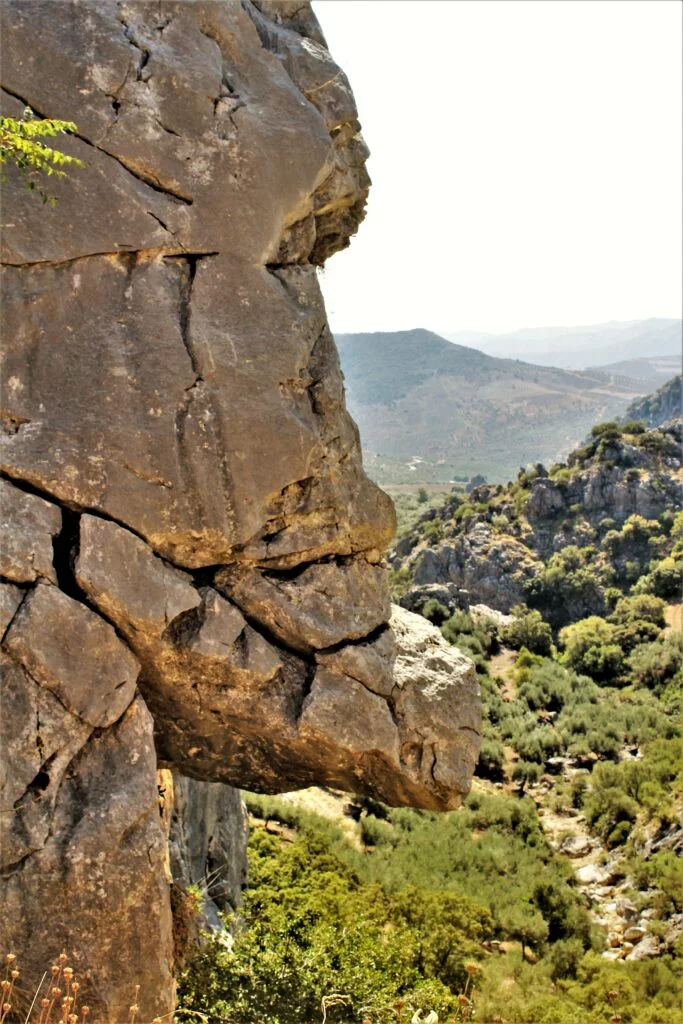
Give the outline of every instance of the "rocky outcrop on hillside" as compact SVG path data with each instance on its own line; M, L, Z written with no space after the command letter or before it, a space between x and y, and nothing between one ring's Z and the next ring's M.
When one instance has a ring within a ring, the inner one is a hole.
M609 529L622 528L632 516L652 523L683 504L680 446L681 426L676 421L662 428L639 433L595 439L569 456L566 464L555 465L549 472L541 465L520 473L517 483L506 486L482 485L473 489L466 499L455 494L438 510L431 509L398 543L391 559L395 569L407 568L412 582L409 590L401 599L401 604L413 609L435 595L434 588L446 588L448 599L437 598L449 607L465 608L479 602L505 613L527 598L529 587L552 556L570 546L599 548ZM619 551L610 551L610 562L619 570L638 554L625 540Z
M466 599L456 603L465 608L471 601L488 605L506 613L523 599L525 583L531 579L540 566L527 547L514 537L499 536L483 522L475 524L467 534L454 538L454 544L443 544L435 548L426 548L414 563L415 587L447 581L466 593Z
M77 122L78 135L59 144L86 164L50 186L58 205L44 208L9 167L2 243L5 346L0 444L2 483L3 751L7 753L2 811L3 946L21 954L28 978L66 946L96 1015L123 1020L139 983L145 1020L170 1012L174 969L167 837L155 775L158 765L197 780L276 792L320 782L430 808L453 807L468 787L477 752L477 694L463 676L436 686L431 673L393 678L396 653L382 553L394 531L392 503L363 473L357 430L345 409L342 377L316 277L316 266L347 244L362 217L368 182L354 99L308 5L280 0L61 3L10 0L2 5L2 111L18 117L24 109ZM204 801L208 818L219 814L206 793L188 783L181 799ZM193 830L198 811L191 805L176 827Z
M661 387L653 394L634 401L628 408L624 418L628 420L642 420L650 428L662 426L676 422L680 422L683 414L683 377L679 374Z

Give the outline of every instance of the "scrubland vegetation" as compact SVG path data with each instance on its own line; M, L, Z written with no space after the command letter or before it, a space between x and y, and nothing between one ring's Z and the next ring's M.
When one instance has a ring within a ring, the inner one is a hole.
M213 938L190 965L182 982L184 1006L226 1021L292 1024L317 1020L403 1024L434 1011L440 1020L524 1024L673 1024L680 1019L680 969L683 962L683 871L681 867L683 784L683 636L669 626L683 563L683 513L668 505L658 518L591 516L581 507L569 507L551 522L556 532L571 522L571 542L547 552L506 624L428 598L416 607L476 663L484 709L483 741L474 789L461 810L444 815L385 807L362 796L351 799L336 821L283 798L247 795L252 820L249 885L230 946ZM485 521L496 535L530 539L526 507L535 478L568 488L578 475L634 450L648 453L638 472L656 488L658 468L672 458L671 437L637 423L597 426L588 443L560 467L527 469L507 488L473 488L471 495L454 494L430 511L429 494L410 497L422 517L412 534L434 546L467 530L471 521ZM619 897L638 925L616 943L601 915ZM413 586L410 566L398 564L393 573L396 600ZM578 863L563 853L565 838L586 846ZM603 881L588 886L576 864L589 865Z

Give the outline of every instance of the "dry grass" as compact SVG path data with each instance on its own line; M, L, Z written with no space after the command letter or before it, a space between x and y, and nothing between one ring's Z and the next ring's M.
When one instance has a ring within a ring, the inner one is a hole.
M10 953L5 956L5 975L0 984L2 992L0 1011L0 1024L83 1024L96 1024L90 1017L90 1007L82 1001L81 987L65 953L61 953L55 962L44 973L35 990L23 988L21 971L15 954ZM138 1001L140 986L136 986L134 995L125 1024L146 1024L141 1018ZM178 1011L156 1018L150 1024L174 1024ZM192 1016L209 1024L205 1015L191 1011L179 1011L184 1016Z

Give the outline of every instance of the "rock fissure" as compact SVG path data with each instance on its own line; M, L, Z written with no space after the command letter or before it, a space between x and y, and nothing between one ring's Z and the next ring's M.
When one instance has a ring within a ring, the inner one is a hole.
M83 253L77 256L61 260L36 260L28 262L14 262L10 260L5 261L4 265L10 267L29 270L35 268L42 269L68 267L83 261L104 257L112 257L121 258L127 256L153 258L159 256L165 256L182 255L184 250L176 245L139 249L127 249L123 248L113 251L98 251ZM15 418L9 413L0 413L1 418L7 417L11 420ZM30 423L30 419L20 421L19 426ZM157 217L147 211L148 214L161 223Z
M56 751L42 762L37 773L27 786L23 794L14 801L13 806L14 810L19 810L30 799L36 800L40 798L40 794L44 792L50 784L50 769L57 756Z
M11 581L1 581L3 586L17 587L20 591L21 595L19 601L12 611L10 617L2 619L4 627L0 632L0 648L6 636L18 615L27 596L30 592L33 586L19 586Z
M318 649L317 653L321 655L333 654L347 647L361 647L365 645L372 644L389 632L389 624L383 623L364 636L356 638L349 638L327 647Z
M60 532L53 537L53 562L59 588L68 596L85 604L85 595L75 578L74 567L78 552L80 540L80 524L81 514L65 507L61 507L62 524Z
M191 332L192 300L193 289L198 267L200 261L219 254L215 252L207 253L185 253L181 256L171 256L167 258L179 265L179 320L181 340L190 360L192 370L195 375L195 381L189 390L204 379L204 369L201 365L200 357L193 343Z
M192 197L163 182L158 178L136 167L130 159L122 157L99 145L77 130L72 136L85 144L109 157L125 169L133 177L154 191L165 195L177 202L191 207L194 201ZM0 83L2 90L19 101L26 107L30 108L37 117L43 119L49 116L24 97Z
M135 77L136 81L143 81L151 77L151 71L143 76L143 72L149 62L151 54L149 49L137 40L133 29L126 17L126 5L119 0L119 18L120 22L123 27L123 34L128 43L140 53L136 60L135 71ZM124 83L128 80L128 71Z
M43 488L5 468L0 470L0 480L4 480L24 493L31 494L44 500L55 506L61 511L72 512L78 515L86 514L116 525L130 533L144 543L155 557L175 568L189 574L196 574L198 580L204 580L207 573L213 573L216 567L207 567L197 570L190 569L181 563L173 561L166 553L161 553L153 547L145 536L128 523L100 509L79 504L73 506L50 491ZM134 470L127 467L131 473L138 475Z
M365 213L367 155L350 86L330 56L308 3L160 3L93 4L86 19L74 3L55 22L45 5L1 4L7 106L74 115L80 134L68 145L86 164L57 185L59 203L44 214L11 172L6 183L17 222L3 247L8 346L0 495L8 504L12 543L0 552L3 713L9 708L10 790L0 823L17 818L6 860L17 868L3 883L0 945L12 949L30 933L33 948L21 951L27 974L71 940L54 922L78 922L84 970L98 982L93 1013L105 1020L125 1019L135 983L145 995L144 1019L170 1016L173 1007L171 911L164 859L175 839L157 788L157 761L176 771L178 803L211 845L226 835L212 825L233 785L272 793L317 784L353 789L392 804L451 809L467 791L478 750L476 670L424 619L391 609L383 557L395 524L390 502L363 472L358 433L345 408L343 378L314 268L348 244ZM200 880L206 871L173 870L173 877ZM111 928L121 955L109 956Z

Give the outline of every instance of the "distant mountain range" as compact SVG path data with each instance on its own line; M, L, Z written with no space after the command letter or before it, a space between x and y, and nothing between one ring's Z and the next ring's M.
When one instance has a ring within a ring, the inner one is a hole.
M470 347L455 344L425 329L398 332L335 335L346 380L348 406L359 427L369 474L383 484L416 482L439 483L483 473L491 482L512 479L521 465L564 457L587 434L594 423L622 415L632 400L652 389L652 384L608 369L577 371L494 357Z
M569 328L557 327L523 329L509 334L494 334L474 331L444 332L443 336L451 342L476 348L492 356L525 360L539 365L567 367L581 369L637 359L666 356L676 357L680 362L683 339L683 321L679 319L650 318L645 320L626 322L613 321L601 324Z
M655 390L681 371L681 359L679 355L624 360L600 366L601 371L631 378L637 381L651 390Z

